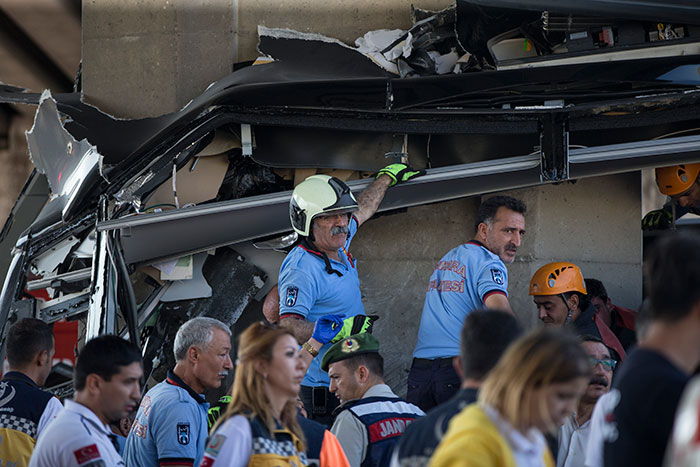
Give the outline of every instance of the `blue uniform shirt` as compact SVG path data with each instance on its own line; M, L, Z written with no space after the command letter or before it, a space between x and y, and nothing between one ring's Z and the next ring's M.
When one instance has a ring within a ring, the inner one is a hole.
M301 244L294 247L289 253L282 264L279 275L280 317L287 315L296 315L312 322L325 315L334 314L344 314L346 318L364 313L361 297L356 261L347 251L358 228L357 219L353 216L349 224L349 235L344 247L339 250L340 261L329 259L332 268L342 274L330 273L326 270L326 265L321 255ZM321 348L317 357L313 359L302 383L304 385L313 387L330 385L330 381L326 372L320 370L320 362L331 344L329 343Z
M471 241L453 249L444 256L432 273L426 294L419 330L417 343L413 354L413 358L433 359L457 356L460 352L460 335L465 318L471 311L484 307L484 299L492 293L501 293L507 295L507 272L505 266L498 256L487 249L478 241Z
M207 416L209 405L202 396L196 393L173 373L169 371L167 379L150 389L142 400L126 442L123 457L127 466L158 467L160 461L167 459L191 460L195 465L199 465L204 453L208 433Z

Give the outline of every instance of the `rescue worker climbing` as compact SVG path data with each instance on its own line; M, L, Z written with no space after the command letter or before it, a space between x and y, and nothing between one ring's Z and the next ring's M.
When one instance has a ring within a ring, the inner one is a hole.
M403 164L392 164L379 171L374 182L361 192L356 199L346 184L337 178L326 175L313 175L296 187L290 201L290 218L293 229L301 236L301 241L290 252L282 264L279 276L280 315L280 325L291 330L300 344L306 342L311 336L315 321L322 316L333 314L343 315L346 321L336 340L343 338L358 330L367 331L371 325L372 319L364 316L356 261L348 251L351 242L359 227L375 213L389 187L421 175L423 171L411 169ZM337 405L337 399L328 392L329 379L327 374L320 369L320 361L331 343L326 343L319 351L319 358L313 360L302 384L301 396L310 418L329 424L332 419L331 412ZM315 350L304 348L314 356Z
M653 210L646 214L642 220L642 230L648 230L665 229L670 227L674 221L688 213L700 214L700 163L691 163L659 168L655 169L656 182L660 192L671 198L661 209ZM674 215L674 203L675 205L675 218Z

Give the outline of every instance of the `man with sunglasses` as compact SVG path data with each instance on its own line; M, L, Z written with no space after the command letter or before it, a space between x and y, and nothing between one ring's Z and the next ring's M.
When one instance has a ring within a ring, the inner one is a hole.
M655 230L669 228L673 222L687 213L700 214L700 163L691 163L659 168L655 169L656 181L661 193L669 197L669 201L660 209L651 211L644 216L642 223L642 230ZM675 205L675 219L674 216L674 203Z
M289 252L280 269L278 290L280 326L290 329L298 341L314 357L302 383L301 396L310 418L328 425L332 422L332 411L338 405L336 397L328 391L330 381L326 372L321 370L320 362L331 343L326 344L319 350L310 347L306 341L311 337L315 323L320 317L334 314L344 316L346 322L338 340L355 332L366 332L372 321L365 314L362 302L356 261L348 251L351 242L359 227L375 213L389 187L423 174L402 164L392 164L380 170L375 180L355 198L349 187L340 179L326 175L312 175L295 187L290 203L290 218L292 226L300 238L299 243Z
M611 358L611 352L600 339L594 336L582 336L582 345L590 358L593 369L593 373L585 393L580 400L576 412L566 419L559 431L559 445L557 457L557 467L576 467L584 465L587 447L591 431L591 416L595 405L599 398L609 392L613 374L617 361Z

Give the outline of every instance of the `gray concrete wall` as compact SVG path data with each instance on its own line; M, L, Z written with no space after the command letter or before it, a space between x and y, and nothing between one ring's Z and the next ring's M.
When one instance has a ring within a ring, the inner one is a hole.
M232 72L233 61L234 13L231 0L83 0L83 88L84 100L113 115L124 118L152 117L178 110L193 98L202 93L209 84Z
M83 91L85 101L113 115L123 118L151 117L178 110L213 82L231 73L234 62L250 60L257 58L257 25L325 34L351 44L368 30L410 28L410 4L427 9L441 9L453 4L451 0L359 0L351 3L339 0L178 0L83 0Z
M506 192L525 201L529 207L526 222L527 234L515 262L508 266L510 303L523 324L530 329L540 325L528 289L531 276L542 265L552 261L571 261L581 267L585 277L594 277L603 281L616 304L636 309L641 302L642 290L641 270L640 191L640 173L635 173L580 180L574 184L549 185ZM400 395L405 394L405 384L417 335L419 321L429 277L440 258L453 247L472 238L476 211L481 197L466 199L413 208L404 213L374 219L363 225L353 243L351 251L359 260L359 270L363 300L367 313L380 315L374 332L380 339L382 353L385 357L387 381Z

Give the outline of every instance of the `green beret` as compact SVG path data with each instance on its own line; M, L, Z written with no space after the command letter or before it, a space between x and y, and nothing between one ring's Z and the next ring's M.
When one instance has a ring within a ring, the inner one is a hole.
M372 334L366 333L361 333L350 336L332 345L324 355L321 362L321 369L327 372L330 364L362 354L375 353L379 353L379 341Z

